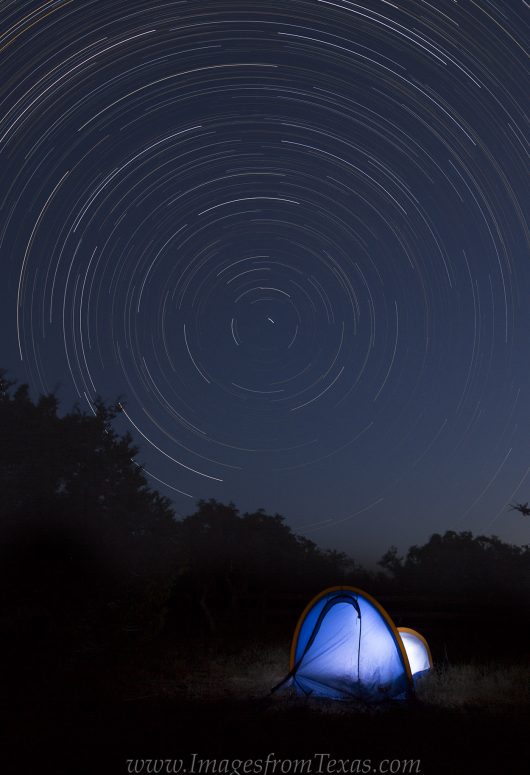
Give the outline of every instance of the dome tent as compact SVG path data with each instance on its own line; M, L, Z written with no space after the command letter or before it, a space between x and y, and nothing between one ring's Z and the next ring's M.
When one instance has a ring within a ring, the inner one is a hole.
M311 600L300 617L292 641L289 673L279 686L293 686L299 694L340 699L355 698L372 702L392 698L406 698L413 693L412 675L403 642L390 616L376 600L362 590L349 586L330 587Z
M421 634L411 628L403 627L398 627L398 631L404 645L411 671L414 680L432 669L433 663L430 649L426 640Z

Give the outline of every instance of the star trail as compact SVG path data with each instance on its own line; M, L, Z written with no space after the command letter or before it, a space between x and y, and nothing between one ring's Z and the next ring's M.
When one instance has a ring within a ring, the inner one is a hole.
M156 4L140 0L58 0L44 3L4 2L0 10L1 101L0 150L2 366L40 392L58 389L62 401L89 410L96 395L122 402L117 428L131 431L153 485L173 500L177 513L192 513L195 499L209 497L284 514L293 528L326 545L371 558L392 543L402 547L447 529L494 533L509 541L527 543L527 527L507 503L530 492L530 400L527 138L527 5L522 2L427 0L351 2L347 0L191 0Z

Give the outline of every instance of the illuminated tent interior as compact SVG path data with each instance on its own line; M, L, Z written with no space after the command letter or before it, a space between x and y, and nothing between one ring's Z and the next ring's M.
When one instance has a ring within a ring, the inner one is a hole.
M286 677L276 688L292 686L298 694L339 699L355 698L371 702L392 698L407 698L413 691L412 675L404 644L391 618L381 605L368 594L354 587L334 587L325 590L314 598L302 613L295 631L291 647L290 670Z
M427 642L423 636L415 630L405 627L399 627L398 631L404 645L413 678L416 679L431 669L433 664L430 649Z

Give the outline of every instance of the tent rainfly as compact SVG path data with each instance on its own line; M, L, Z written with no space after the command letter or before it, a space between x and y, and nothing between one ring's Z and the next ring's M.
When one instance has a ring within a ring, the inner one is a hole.
M370 702L393 698L404 699L413 695L413 676L405 642L412 631L408 630L401 635L387 612L373 597L359 589L348 586L328 588L311 600L299 618L292 641L289 674L276 688L291 686L300 694L339 699L355 698Z

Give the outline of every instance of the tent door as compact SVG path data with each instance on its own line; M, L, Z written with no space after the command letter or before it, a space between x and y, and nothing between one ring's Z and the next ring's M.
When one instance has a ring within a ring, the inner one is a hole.
M304 692L333 696L356 695L359 691L359 652L361 628L360 610L357 601L350 596L339 594L328 601L320 614L302 655L293 671L296 683Z

